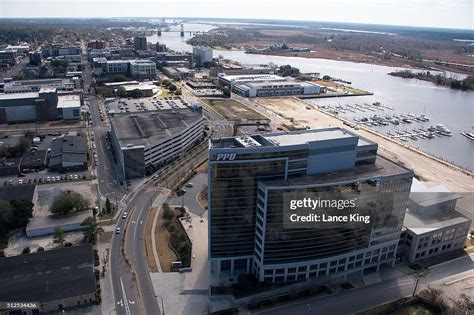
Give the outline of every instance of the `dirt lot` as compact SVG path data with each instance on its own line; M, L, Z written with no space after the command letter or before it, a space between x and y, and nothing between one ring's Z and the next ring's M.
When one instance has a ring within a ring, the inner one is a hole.
M89 181L83 181L85 182L67 183L54 184L44 185L37 185L38 199L34 207L33 212L33 216L43 216L50 215L49 208L53 201L55 197L59 195L62 191L71 190L79 193L89 201L90 206L94 205L97 199L97 193L96 184L93 184Z
M267 120L267 118L242 104L234 100L206 100L207 103L215 110L225 118L230 120L235 119L258 120Z
M379 144L379 153L391 159L398 161L414 171L421 181L427 182L428 186L442 185L455 192L467 192L474 191L474 180L472 176L440 162L426 155L410 149L366 130L361 129L354 132ZM294 119L302 124L307 125L313 128L335 127L337 126L347 128L343 124L341 120L324 113L314 108L310 109L306 109L306 103L295 98L280 98L278 99L259 99L257 103L277 113L281 113L286 116Z

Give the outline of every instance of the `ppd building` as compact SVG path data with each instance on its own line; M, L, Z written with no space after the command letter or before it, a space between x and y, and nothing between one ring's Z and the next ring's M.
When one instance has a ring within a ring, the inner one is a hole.
M387 159L377 155L377 144L341 128L322 129L218 139L211 140L209 166L209 254L212 272L224 277L232 277L242 274L253 274L262 282L288 282L311 279L325 283L340 281L376 271L383 265L393 266L413 176L413 172ZM299 217L311 217L316 220L309 222L291 222L290 215L297 213L290 209L293 200L301 200L311 199L324 206L311 209ZM321 222L322 215L333 218L353 217L370 219L351 222ZM349 208L330 208L333 204L353 205Z

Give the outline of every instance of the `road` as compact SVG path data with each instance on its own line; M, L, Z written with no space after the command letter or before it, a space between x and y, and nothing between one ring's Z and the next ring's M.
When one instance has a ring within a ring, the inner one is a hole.
M286 306L257 313L259 314L277 315L296 314L339 314L337 315L352 314L370 308L374 306L374 300L378 304L380 304L394 300L400 297L409 295L413 292L415 285L414 279L410 278L403 278L388 282L383 282L362 288L363 289L350 290L321 299L315 298L297 302Z

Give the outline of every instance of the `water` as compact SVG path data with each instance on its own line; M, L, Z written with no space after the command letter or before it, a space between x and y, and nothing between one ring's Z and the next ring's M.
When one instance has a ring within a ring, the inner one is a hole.
M373 128L385 134L389 131L406 130L410 131L414 128L426 128L431 125L442 124L452 131L452 137L440 137L430 140L426 139L410 140L407 144L469 170L474 171L474 142L461 135L460 132L471 131L474 125L474 93L453 90L448 88L437 86L429 82L412 79L405 79L387 75L387 73L402 69L391 67L331 60L246 54L242 51L228 51L214 50L214 56L221 55L225 58L251 65L274 63L278 65L289 64L298 68L303 72L315 72L352 82L352 86L375 93L371 96L318 99L309 100L314 104L319 105L345 106L347 104L371 104L377 101L394 108L393 110L359 113L347 112L339 115L349 119L377 114L380 116L411 113L415 115L424 114L431 120L426 123L418 123L394 125ZM148 37L148 41L153 43L159 41L165 44L172 50L192 52L192 47L185 42L191 37L189 31L208 31L214 27L210 25L198 24L186 24L184 28L187 32L185 37L181 38L178 33L169 33L163 32L161 38L156 35ZM459 79L466 76L458 75Z

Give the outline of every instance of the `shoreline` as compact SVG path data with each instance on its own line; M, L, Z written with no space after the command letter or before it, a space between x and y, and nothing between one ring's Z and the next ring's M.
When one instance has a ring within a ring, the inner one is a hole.
M400 143L384 135L362 125L358 125L359 128L376 136L383 138L388 141L390 141L395 144L399 145L404 148L406 148L418 154L422 155L435 161L451 168L455 170L463 173L469 176L474 176L474 172L471 171L441 159L428 153L418 149L405 144ZM307 105L311 106L318 111L322 113L330 116L344 123L345 122L354 125L354 122L348 120L341 117L319 109L315 104L308 102L304 99L296 98L297 100L302 102Z

